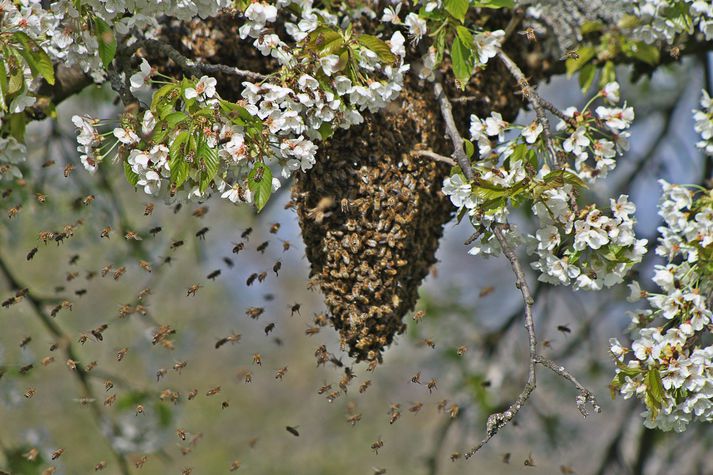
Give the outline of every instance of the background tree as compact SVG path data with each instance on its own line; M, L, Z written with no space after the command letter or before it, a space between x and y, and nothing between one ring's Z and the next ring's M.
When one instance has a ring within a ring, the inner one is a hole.
M704 92L693 118L695 134L675 125L693 102L685 76L707 77L713 6L701 1L537 2L445 0L441 2L95 2L0 2L2 199L7 208L0 267L8 286L0 386L10 434L0 433L6 468L13 473L183 470L330 473L375 469L462 473L463 463L491 441L502 446L469 462L485 469L576 473L708 473L706 425L713 416L713 355L710 344L713 242L712 160L683 156L713 153L710 97ZM454 213L471 255L505 255L501 262L471 258L461 278L448 246L438 243ZM624 283L645 304L631 314L630 343L621 344ZM658 163L660 224L652 214L651 165ZM602 410L620 417L573 424L570 417ZM481 269L501 269L507 261L516 289ZM673 158L659 159L659 151L681 132ZM643 118L637 142L630 132L635 108ZM543 85L564 74L579 81L555 80L568 94ZM297 220L310 269L301 265ZM604 403L607 391L636 401ZM445 272L418 295L423 278ZM300 295L305 282L322 295ZM589 434L613 434L593 444ZM425 448L423 431L433 431Z

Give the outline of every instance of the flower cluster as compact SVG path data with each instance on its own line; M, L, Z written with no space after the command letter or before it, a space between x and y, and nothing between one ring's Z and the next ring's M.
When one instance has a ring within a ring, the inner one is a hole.
M663 41L669 44L673 43L676 36L683 34L693 34L696 29L703 34L706 40L713 40L713 6L709 1L693 0L636 0L631 3L631 11L636 18L634 30L634 36L648 43L653 43L657 41Z
M701 109L693 110L693 116L695 123L694 128L697 133L701 136L701 140L697 143L697 147L703 150L708 155L713 156L713 101L706 90L703 90L700 103Z
M473 165L475 177L469 184L459 172L445 180L444 191L461 211L468 214L479 238L470 253L487 255L499 252L499 247L490 228L495 223L506 224L510 208L529 202L539 224L535 234L520 236L512 224L509 231L513 239L525 239L529 253L538 259L531 266L540 272L539 279L552 284L573 285L575 289L598 290L620 283L634 264L640 261L646 250L646 240L637 240L634 233L634 207L626 195L610 200L610 208L602 210L593 203L579 210L574 192L606 176L616 165L615 157L627 148L628 129L635 114L630 107L616 107L611 105L619 101L619 86L613 82L604 88L580 112L572 108L565 111L556 135L546 134L543 125L537 120L524 127L506 123L498 112L486 118L471 117L470 136L478 146L479 158ZM592 114L589 108L597 97L603 99L607 105L599 105ZM543 159L553 150L558 156ZM566 167L559 162L564 158Z
M277 162L284 178L289 177L297 168L306 171L314 164L317 147L314 142L328 136L338 127L345 128L363 121L362 110L377 111L399 95L407 66L403 66L404 38L400 32L394 33L388 43L369 35L356 36L324 26L294 24L300 34L306 33L299 46L290 47L275 35L267 32L267 25L275 19L275 8L265 4L253 3L245 10L247 21L241 28L241 34L255 37L256 46L265 55L272 55L283 65L279 72L258 83L244 81L243 100L236 104L221 99L216 90L217 80L207 76L194 80L184 80L179 83L158 75L145 60L130 80L133 92L156 83L169 81L153 95L151 108L140 117L127 117L110 133L100 133L96 127L99 123L90 118L75 117L75 125L81 130L78 139L82 162L90 172L118 145L119 155L125 162L127 176L132 184L143 187L146 193L157 195L163 190L172 196L187 197L202 197L212 189L231 201L252 202L260 209L271 192L280 185L267 165ZM330 51L321 50L327 38Z
M708 337L712 329L713 310L713 191L670 184L662 180L663 194L659 204L659 213L666 224L659 228L660 236L656 253L666 259L666 265L657 265L653 279L661 293L642 291L637 281L630 285L632 292L630 302L646 298L649 307L632 313L632 324L634 339L630 349L624 347L616 340L611 340L611 351L617 366L617 374L612 383L612 390L628 398L636 396L647 405L645 426L665 430L683 431L691 420L713 422L713 348Z

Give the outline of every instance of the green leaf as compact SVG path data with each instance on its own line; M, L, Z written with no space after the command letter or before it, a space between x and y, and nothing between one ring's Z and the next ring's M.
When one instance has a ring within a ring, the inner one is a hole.
M486 0L482 1L478 1L474 2L473 6L477 8L490 8L494 9L503 8L509 8L511 9L515 7L515 0Z
M19 51L27 63L31 70L36 75L41 75L50 85L54 85L55 81L54 67L47 53L40 47L36 43L33 39L23 32L18 31L12 35L23 47Z
M320 126L318 130L323 141L330 137L334 132L334 130L332 124L327 122L323 122L321 126Z
M457 36L458 36L464 45L474 45L474 39L472 34L469 29L463 26L457 26L456 31Z
M602 88L608 83L616 81L616 64L612 61L607 61L602 71L599 83Z
M579 48L576 52L578 56L577 58L568 58L565 63L567 75L568 78L571 78L575 72L579 70L592 59L595 57L596 51L594 47L588 44L588 45Z
M464 139L465 151L468 158L471 158L474 154L475 150L475 146L474 145L470 140Z
M272 191L272 173L269 167L263 163L257 162L248 175L248 187L253 194L253 199L259 213L264 207L270 198Z
M218 151L214 148L210 147L205 140L201 140L197 148L197 153L196 155L201 164L201 171L199 187L201 192L204 192L208 187L218 171L220 162Z
M158 116L158 109L159 104L169 97L173 92L178 90L178 84L171 83L163 86L157 91L154 93L151 104L150 108L154 114ZM173 104L172 100L170 103Z
M387 63L396 63L397 58L391 51L388 45L382 40L372 35L363 34L356 40L362 45L375 53L382 62Z
M171 180L179 187L183 184L188 177L189 171L189 165L185 159L185 155L189 152L188 148L190 135L188 131L183 131L176 136L169 148L169 165L171 172Z
M583 66L579 72L578 80L580 88L583 94L586 95L592 84L595 78L597 70L596 66L592 62Z
M653 66L659 64L660 60L660 49L654 45L650 45L640 41L637 42L628 42L623 45L623 53L627 56Z
M185 113L180 111L177 111L166 115L165 120L168 125L168 127L172 129L189 118Z
M456 37L453 42L451 49L452 68L457 81L462 89L465 89L465 87L472 74L474 66L474 57L471 45L464 44L460 38Z
M462 22L464 21L467 12L469 7L469 0L444 0L443 4L446 11L455 18Z
M117 45L113 30L105 21L100 18L95 16L94 18L95 26L95 33L98 43L98 52L104 66L106 68L110 65L114 58L117 50Z
M139 175L134 172L128 162L125 161L123 164L124 172L126 178L129 183L134 187L137 185L139 179Z
M583 23L580 29L582 35L586 35L588 34L602 31L605 27L601 21L594 20L592 21L587 21Z
M23 143L25 142L25 131L27 123L27 118L23 112L15 113L9 115L6 119L9 124L9 130L11 135L20 142Z

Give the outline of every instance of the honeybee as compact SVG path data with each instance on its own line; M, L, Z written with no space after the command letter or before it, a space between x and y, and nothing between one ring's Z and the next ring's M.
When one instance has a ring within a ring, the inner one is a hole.
M231 464L229 470L231 472L233 472L239 469L241 465L241 462L238 460L234 460Z
M180 247L184 244L184 241L182 240L175 240L177 241L173 241L170 247L171 250L174 250Z
M126 240L136 240L138 241L143 239L136 233L137 232L132 231L127 231L124 236Z
M360 421L362 416L360 413L354 413L356 414L352 414L347 417L347 422L353 426L357 425L355 424Z
M366 380L360 385L359 389L359 393L363 393L369 388L371 384L371 380Z
M35 193L36 199L39 203L44 204L46 201L46 195L38 192L39 193Z
M425 311L421 310L418 310L420 311L415 312L412 318L417 323L418 323L422 320L425 315Z
M423 405L423 403L421 402L416 402L418 403L414 403L408 408L409 412L416 414L422 409Z
M63 172L63 174L65 178L69 177L75 168L73 164L67 164L64 169Z
M300 435L297 429L298 426L293 427L289 426L286 426L286 430L293 435L297 437Z
M195 296L198 290L203 287L202 285L198 284L194 284L187 288L187 296Z
M154 237L163 230L161 226L156 226L158 227L154 227L149 230L149 233Z
M240 341L241 337L241 335L237 333L234 333L226 337L220 339L216 342L215 347L217 349L229 342L232 343L236 343Z
M21 347L19 348L24 348L25 346L31 342L32 338L31 336L26 336L21 342L19 346Z
M264 329L264 330L266 336L270 334L269 333L273 331L275 327L275 323L273 322L274 323L269 323Z
M571 59L575 60L580 58L580 56L577 51L577 50L572 49L574 50L569 50L565 52L563 56L560 59L560 61L565 61L563 60Z
M29 399L33 397L36 393L36 389L34 388L30 387L25 391L24 396L25 398Z
M267 276L267 272L263 271L264 272L260 272L257 277L258 281L258 282L262 283L266 278Z
M242 240L243 239L247 239L251 233L252 233L253 229L252 227L248 227L241 235Z
M437 380L434 378L433 378L426 384L430 394L433 390L437 390Z
M198 389L194 389L188 392L187 398L189 401L193 399L197 396L198 392Z
M230 268L234 267L234 263L233 260L228 257L223 257L223 262Z
M258 277L258 273L254 273L250 275L246 281L246 285L248 286L251 286Z
M174 371L178 371L180 375L181 370L185 368L187 366L187 362L186 361L182 361L174 364L173 367Z
M139 261L138 265L145 271L149 273L153 272L152 271L152 267L150 263L144 260L139 260Z
M219 269L217 269L207 275L207 279L209 280L213 280L217 278L221 274L221 270Z
M281 225L280 224L279 222L271 225L269 232L272 234L276 234L279 230Z
M180 439L184 441L186 440L186 432L184 429L178 428L177 427L176 432L177 434Z
M110 234L112 230L111 226L107 226L103 228L100 234L100 237L109 239L110 238Z
M282 380L282 379L288 370L287 366L280 368L276 371L275 379Z
M379 437L376 442L372 443L371 445L371 449L374 450L377 455L378 455L378 450L384 447L384 443L381 438L382 437Z
M449 416L452 418L456 418L459 412L459 406L456 404L452 404L449 409Z
M285 252L289 250L291 246L291 244L290 242L286 240L282 240L283 246L283 252Z
M571 333L571 330L568 325L558 325L556 329L565 335Z
M39 450L33 447L29 451L22 455L27 460L31 462L35 461L39 455Z
M252 359L253 363L258 365L261 366L262 364L262 359L260 354L258 353L254 353L252 357Z
M526 36L527 40L531 42L537 42L537 39L535 31L532 27L527 27L525 30L520 32L520 34Z
M221 386L217 386L215 387L210 389L206 392L206 396L213 396L217 394L221 391Z
M143 466L146 462L148 458L148 457L146 454L135 461L134 464L136 468L142 468Z
M450 455L450 459L453 463L461 457L461 453L459 452L454 452Z
M26 260L28 261L32 260L38 251L38 249L39 248L35 247L31 249L26 256Z
M291 316L295 315L293 314L296 313L297 313L301 315L300 312L301 304L299 303L294 303L290 308L291 312Z
M128 347L127 349L126 347L119 350L116 355L117 361L120 362L123 360L128 352Z
M152 214L154 210L154 204L152 203L147 203L144 208L144 216L148 216Z
M100 471L107 467L107 462L105 461L101 461L95 465L94 470L96 471Z
M109 407L113 405L117 398L116 394L114 394L106 397L103 404L105 405L103 406Z
M280 262L279 260L275 262L272 269L276 276L279 276L279 273L278 273L282 266L281 260Z
M192 214L195 217L200 218L204 217L207 213L209 209L207 206L202 206L200 207L195 209Z
M532 453L531 452L528 456L528 458L524 461L524 465L534 467L535 465L534 459L532 455Z
M114 272L113 277L114 280L119 280L126 270L126 268L127 267L123 266L119 268Z
M55 460L61 456L64 452L64 450L63 448L59 448L51 453L51 460Z
M260 307L249 307L246 311L246 316L251 317L249 318L255 319L259 318L264 312L264 308Z
M232 250L232 253L237 254L244 249L245 244L243 243L245 242L241 242L239 243L234 243L233 242L234 246Z
M164 368L160 368L156 373L156 381L158 382L163 377L167 374L168 370Z
M468 348L464 345L462 345L457 348L457 352L456 350L458 356L463 356L468 350Z
M257 251L263 253L264 255L264 253L267 248L269 244L269 241L265 241L256 248Z
M208 227L204 227L197 231L195 235L195 236L199 238L200 239L205 239L205 236L209 229Z

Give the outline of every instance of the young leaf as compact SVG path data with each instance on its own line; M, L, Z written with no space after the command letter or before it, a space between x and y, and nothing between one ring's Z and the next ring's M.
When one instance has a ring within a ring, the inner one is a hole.
M50 85L54 85L55 79L53 64L45 51L37 45L35 41L29 37L26 33L18 31L12 35L23 47L19 51L27 63L34 75L41 75Z
M269 167L263 163L259 162L258 161L248 175L248 187L253 194L253 199L259 213L262 210L268 201L272 192L272 173Z
M469 7L469 0L444 0L444 3L443 3L445 10L455 18L462 22L464 21L467 12Z
M95 28L95 33L98 43L98 49L99 55L105 68L109 66L113 60L117 49L117 45L113 30L105 21L100 18L95 16L94 18Z
M375 53L382 62L387 63L395 63L397 59L395 55L391 51L388 45L382 40L372 35L363 34L356 40L362 45Z
M464 89L466 84L470 78L474 67L474 58L472 49L472 45L467 45L463 43L460 37L456 37L453 42L451 49L452 68L457 81L460 85L461 89Z
M139 175L134 172L128 162L124 161L123 165L124 171L125 176L128 182L134 187L137 185L139 179Z

